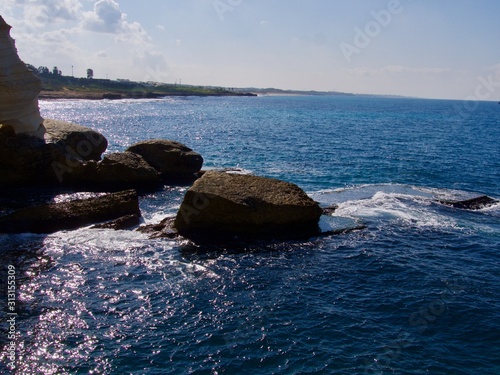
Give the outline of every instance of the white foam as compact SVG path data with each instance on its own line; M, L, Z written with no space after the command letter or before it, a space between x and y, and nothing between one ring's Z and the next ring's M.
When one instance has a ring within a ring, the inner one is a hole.
M436 191L427 191L408 185L383 184L379 185L364 185L348 188L323 191L312 194L312 197L324 205L336 204L338 207L333 216L349 217L362 222L373 221L377 223L388 222L397 222L403 225L422 228L457 228L457 221L453 218L438 212L433 204Z
M402 224L414 227L425 228L457 228L457 223L453 218L437 213L431 206L431 202L429 199L417 196L381 192L377 192L372 198L356 201L350 201L340 204L335 213L337 215L348 216L366 220L369 219L379 221L396 221Z
M309 194L311 197L323 204L329 205L332 204L337 204L353 200L371 199L376 194L380 192L411 196L418 196L427 198L431 198L432 195L422 191L416 187L408 185L386 184L367 184L350 187L329 190L323 190Z
M488 215L489 215L497 217L500 217L500 202L493 205L486 207L483 208L477 211L487 214Z

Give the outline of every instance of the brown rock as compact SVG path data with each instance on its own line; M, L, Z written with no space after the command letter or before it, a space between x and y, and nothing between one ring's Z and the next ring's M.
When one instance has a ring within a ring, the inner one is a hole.
M0 217L0 233L21 233L25 232L40 233L51 233L62 230L70 230L94 223L111 220L128 215L134 215L141 216L140 212L137 193L133 190L129 190L88 199L80 199L72 201L37 206L20 209L10 214Z
M128 229L137 225L140 223L140 216L136 214L132 214L130 215L124 216L112 221L107 222L102 224L98 224L91 227L91 229L108 229L121 230Z
M44 124L48 127L44 139L24 134L13 134L11 126L3 125L0 131L0 185L25 185L58 184L71 181L71 176L75 170L81 167L86 160L99 160L102 153L107 148L107 140L100 134L88 128L74 124L55 120L45 120Z
M318 222L323 210L304 191L294 184L278 180L254 176L210 171L200 177L187 192L175 220L175 227L181 235L190 238L236 235L252 237L297 237L309 236L319 232Z
M47 143L52 143L61 146L64 150L75 158L86 161L91 160L100 160L108 145L107 139L103 135L96 131L87 127L68 122L50 119L45 119L43 123L46 130L45 139Z
M159 182L158 172L152 167L139 155L129 152L115 153L106 155L101 162L95 162L91 161L75 168L73 172L68 175L69 179L74 183L92 185L109 185L125 187L137 187L155 184Z
M139 142L129 147L126 151L132 152L142 156L147 162L162 174L169 175L191 175L199 172L202 166L203 162L202 156L186 146L178 142L166 140L155 139Z
M136 230L142 233L149 234L149 237L153 239L156 238L168 238L173 239L179 237L179 234L175 228L173 227L175 219L171 217L167 217L157 224L144 225Z
M139 155L129 152L116 152L111 154L105 155L103 159L99 163L92 162L88 163L81 171L78 171L81 181L90 183L138 186L143 185L154 184L158 182L158 172L152 167Z

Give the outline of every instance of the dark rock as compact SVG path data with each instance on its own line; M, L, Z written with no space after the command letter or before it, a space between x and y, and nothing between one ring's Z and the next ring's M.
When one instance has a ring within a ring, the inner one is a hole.
M96 162L91 161L76 167L68 176L71 182L76 184L102 186L138 187L145 186L150 186L159 182L159 176L157 171L151 166L139 155L129 152L115 153L105 155L102 161Z
M88 199L75 200L73 201L42 205L20 209L10 214L0 217L0 233L21 233L25 232L40 233L51 233L62 230L70 230L94 223L99 222L116 219L128 215L134 215L141 216L140 212L137 193L133 190L129 190Z
M102 135L90 129L73 124L54 120L45 120L44 125L46 129L45 139L22 134L14 135L8 128L3 126L2 136L0 136L0 186L45 185L64 183L69 173L73 172L75 168L81 166L86 160L99 159L102 152L107 148L107 141Z
M108 229L121 230L128 229L137 225L140 223L140 216L136 214L128 215L112 221L101 224L98 224L91 227L91 229Z
M103 99L107 99L112 100L122 99L122 95L120 94L118 94L106 93L102 95Z
M439 200L439 203L456 208L463 209L474 210L478 210L487 207L491 206L500 202L500 201L487 196L481 196L470 199L458 201L453 201Z
M16 134L14 129L12 126L3 124L0 124L0 138L3 137L14 137Z
M323 208L323 214L326 215L330 215L334 213L338 209L338 205L331 205L331 206Z
M168 238L172 239L180 237L178 231L173 227L175 218L169 217L164 219L158 224L154 224L142 226L136 230L142 233L149 234L151 239L158 238Z
M186 146L178 142L166 140L155 139L137 143L129 147L126 151L132 152L142 156L147 162L162 174L167 175L192 175L200 171L203 163L203 157Z
M351 232L363 230L367 228L364 224L356 220L347 217L331 216L331 214L323 214L320 219L320 233L317 237L322 237L336 235L340 235L347 234Z
M64 152L54 145L47 145L43 139L20 134L12 136L7 131L0 139L0 185L5 186L9 186L28 185L44 183L53 183L57 181L56 176L52 170L51 165L54 160L64 160Z
M248 175L231 174L213 171L209 171L196 181L186 194L176 217L174 226L182 236L197 240L221 236L234 235L251 237L284 238L293 238L311 236L319 233L318 222L323 210L304 191L294 184L278 180Z
M86 161L91 160L100 160L108 145L107 139L101 134L89 128L71 123L57 120L45 119L43 125L46 128L45 139L47 143L53 143L61 146L64 150L75 158Z

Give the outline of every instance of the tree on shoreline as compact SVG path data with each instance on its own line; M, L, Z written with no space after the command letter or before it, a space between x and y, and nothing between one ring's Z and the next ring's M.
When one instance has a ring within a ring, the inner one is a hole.
M57 66L54 66L52 71L52 75L57 76L62 76L62 71L57 68Z
M44 66L41 66L37 69L37 73L42 76L49 76L51 74L49 69L48 68Z

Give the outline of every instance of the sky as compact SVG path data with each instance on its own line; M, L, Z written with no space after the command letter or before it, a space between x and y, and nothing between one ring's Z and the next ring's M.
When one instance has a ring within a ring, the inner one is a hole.
M241 88L248 87L311 90L469 100L500 100L500 1L494 0L140 0L0 0L0 15L13 27L11 32L22 60L36 66L58 67L64 75L85 76L87 68L93 69L95 78L124 79Z

